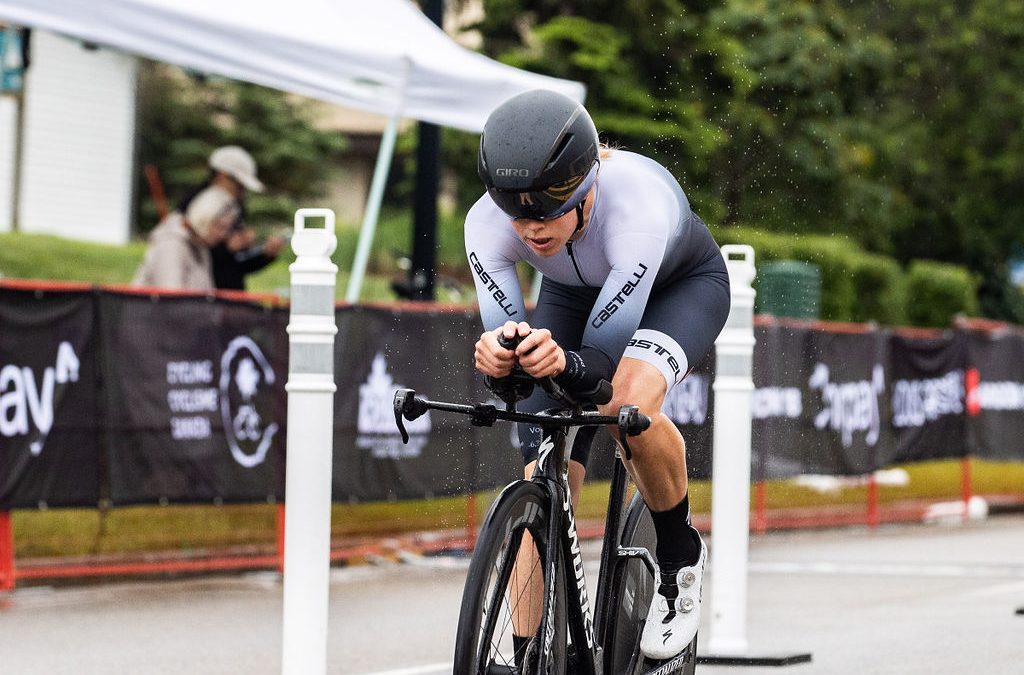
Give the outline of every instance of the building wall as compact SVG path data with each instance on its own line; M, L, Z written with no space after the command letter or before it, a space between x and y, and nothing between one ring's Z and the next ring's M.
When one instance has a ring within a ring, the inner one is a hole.
M106 49L86 50L81 43L41 31L32 32L32 60L25 79L18 228L24 232L53 234L63 237L109 243L124 243L129 240L134 161L136 58Z
M17 99L11 95L0 95L0 232L11 231L13 222L15 167L16 151L17 109Z

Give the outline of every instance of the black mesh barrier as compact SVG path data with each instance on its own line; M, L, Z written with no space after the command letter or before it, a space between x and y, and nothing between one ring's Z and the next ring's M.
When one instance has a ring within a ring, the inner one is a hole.
M276 312L254 304L219 299L173 296L145 296L107 293L101 297L100 310L103 351L102 368L108 433L106 437L110 499L114 505L159 502L252 502L277 498L284 434L283 386L286 378L287 340Z
M241 300L185 295L148 295L93 289L27 290L20 284L0 284L0 509L94 505L105 498L115 505L164 502L251 502L281 499L284 485L288 311ZM915 334L877 330L857 332L828 331L805 324L767 323L756 328L752 400L752 478L759 480L813 473L850 476L892 464L964 456L1021 461L1024 457L1024 334L1014 329ZM424 498L499 487L522 475L514 426L473 427L467 417L435 411L407 425L412 441L402 444L391 405L396 388L409 387L432 399L463 403L496 402L473 367L473 346L481 330L475 312L346 306L337 311L333 497L338 502ZM667 396L663 411L679 427L687 443L690 477L710 478L712 468L714 359L712 352ZM608 478L614 459L614 441L601 429L591 454L588 478Z
M333 499L339 501L402 499L467 493L476 483L478 441L466 417L433 411L405 424L411 439L404 445L395 422L392 401L397 388L411 388L431 399L468 403L474 399L473 345L480 332L473 314L432 311L399 311L365 307L348 307L339 310L335 358L337 393L335 403Z
M990 460L1020 460L1024 455L1024 369L1024 335L1008 331L983 333L971 331L966 333L968 368L965 375L967 383L967 400L966 404L968 436L967 449L971 455Z
M810 373L807 367L810 329L801 327L770 325L756 328L753 372L754 390L751 401L752 428L751 446L751 476L754 481L794 476L804 472L805 459L804 446L809 433L809 426L805 411L811 402L807 385Z
M894 454L895 442L892 428L883 422L889 407L888 346L887 334L881 331L862 333L834 333L812 330L805 338L802 368L806 376L800 450L802 457L802 473L840 475L856 475L872 471L887 464Z
M0 509L35 508L42 506L96 506L100 497L99 470L100 413L96 370L97 346L95 337L96 295L91 291L53 291L0 288Z

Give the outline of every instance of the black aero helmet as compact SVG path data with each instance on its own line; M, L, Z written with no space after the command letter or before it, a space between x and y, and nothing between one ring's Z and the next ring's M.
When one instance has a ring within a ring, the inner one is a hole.
M577 207L593 183L597 173L599 142L595 125L583 105L567 96L548 90L533 90L515 96L504 102L489 115L481 136L478 160L478 173L493 201L512 218L546 219L561 216Z

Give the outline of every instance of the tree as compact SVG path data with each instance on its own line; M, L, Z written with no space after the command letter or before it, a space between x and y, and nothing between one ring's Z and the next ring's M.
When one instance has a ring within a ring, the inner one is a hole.
M886 47L855 28L837 3L785 0L660 0L572 2L489 0L482 24L485 50L510 64L586 82L589 107L600 130L611 140L655 157L673 171L700 212L712 223L748 222L781 229L793 227L821 231L867 220L863 214L877 187L858 171L870 155L855 135L854 116L872 105L863 94L887 65ZM884 234L867 238L885 242Z
M874 29L891 41L898 54L898 70L884 84L883 103L876 121L876 138L881 160L876 167L878 180L900 187L900 227L895 230L894 250L901 259L930 258L963 264L982 275L980 294L983 312L988 316L1023 321L1018 293L1007 284L1007 260L1014 245L1024 244L1024 89L1024 2L999 0L948 3L925 0L907 0L881 6L863 17Z
M323 194L346 141L339 133L317 129L311 102L280 91L220 78L203 78L166 65L148 62L142 66L139 89L139 160L141 165L152 164L158 168L172 206L192 187L204 181L208 175L207 160L211 151L220 145L237 144L247 149L257 161L260 178L269 187L266 194L248 196L247 205L249 221L255 223L289 223L297 205ZM157 221L156 209L144 179L140 176L136 194L140 196L137 217L138 229L149 230Z

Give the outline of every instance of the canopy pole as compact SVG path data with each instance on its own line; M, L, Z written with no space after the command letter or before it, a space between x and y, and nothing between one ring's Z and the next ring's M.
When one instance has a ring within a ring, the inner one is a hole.
M350 303L358 302L376 227L386 182L393 155L401 107L400 105L390 118L383 134L378 154L370 191L346 293L346 301Z

